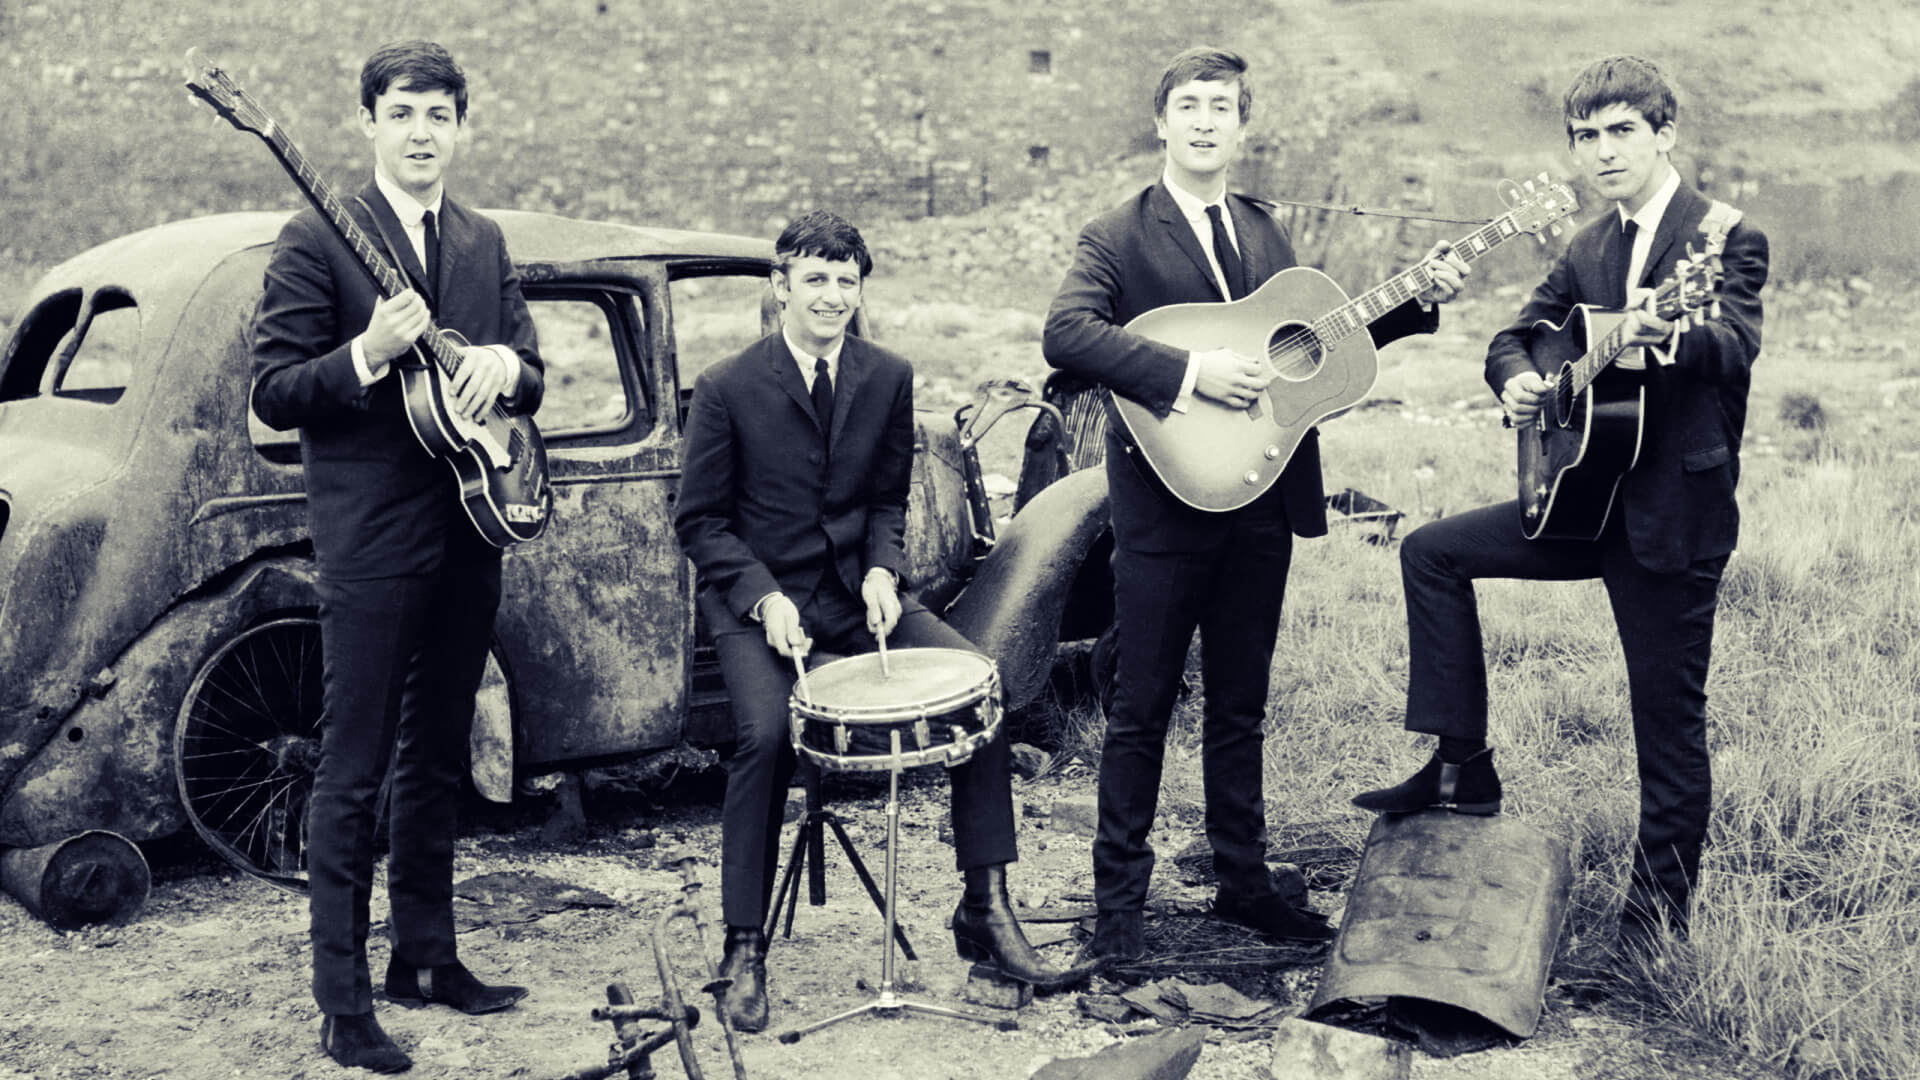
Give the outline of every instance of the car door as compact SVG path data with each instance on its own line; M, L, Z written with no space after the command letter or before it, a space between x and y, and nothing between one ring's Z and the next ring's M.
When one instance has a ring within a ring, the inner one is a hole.
M554 512L544 537L508 550L504 566L504 595L496 626L509 679L519 743L514 757L523 776L672 745L684 735L692 616L688 576L672 528L672 502L679 475L679 436L671 362L662 362L658 322L664 322L665 278L661 265L649 261L607 260L572 264L528 264L522 272L546 370L544 399L536 418L547 446Z

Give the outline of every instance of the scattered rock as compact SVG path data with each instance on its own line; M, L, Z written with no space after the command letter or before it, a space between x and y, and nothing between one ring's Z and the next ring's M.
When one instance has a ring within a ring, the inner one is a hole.
M1273 1056L1269 1067L1273 1075L1298 1080L1407 1080L1411 1075L1411 1049L1407 1045L1375 1036L1293 1018L1281 1023L1272 1038Z
M1033 998L1032 984L1003 976L997 969L975 963L970 969L963 993L965 1000L973 1004L1004 1010L1016 1010L1029 1004Z
M1012 770L1014 775L1024 780L1030 780L1046 767L1052 757L1044 751L1027 743L1014 743L1010 749Z
M1057 831L1090 836L1095 834L1097 827L1097 799L1092 796L1070 796L1054 799L1051 815L1051 828Z
M1107 1047L1088 1057L1055 1059L1033 1074L1032 1080L1178 1080L1188 1075L1199 1057L1205 1040L1204 1029L1190 1029L1134 1039Z
M1831 1041L1819 1035L1809 1035L1795 1046L1788 1063L1788 1075L1800 1080L1835 1080L1844 1075L1844 1064L1837 1049Z

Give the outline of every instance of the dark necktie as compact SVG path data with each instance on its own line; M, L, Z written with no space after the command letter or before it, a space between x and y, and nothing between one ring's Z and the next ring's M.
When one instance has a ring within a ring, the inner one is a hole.
M423 222L425 234L424 248L425 252L424 264L426 293L425 298L431 303L435 298L440 260L440 245L437 233L434 212L428 211L423 214Z
M1636 283L1626 280L1631 265L1632 253L1638 229L1637 222L1632 219L1627 219L1619 235L1618 248L1612 270L1614 280L1620 283L1622 290L1621 296L1623 304L1629 301L1631 290Z
M829 436L834 404L833 399L833 388L826 359L823 357L816 359L811 395L812 404L821 428L823 440Z
M1245 294L1246 285L1241 261L1225 229L1220 206L1210 205L1205 209L1210 222L1214 254L1223 276L1228 299L1236 299Z

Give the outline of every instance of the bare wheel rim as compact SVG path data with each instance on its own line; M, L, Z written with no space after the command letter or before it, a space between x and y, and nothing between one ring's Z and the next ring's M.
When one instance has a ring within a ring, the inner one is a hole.
M184 698L174 735L174 765L181 799L193 828L213 850L248 873L301 894L306 891L307 813L320 749L323 669L319 623L311 618L285 618L251 627L217 649L197 672Z

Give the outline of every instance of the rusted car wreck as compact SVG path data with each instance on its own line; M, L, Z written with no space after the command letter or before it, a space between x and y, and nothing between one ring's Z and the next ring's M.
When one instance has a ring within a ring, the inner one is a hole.
M296 887L304 880L304 819L320 711L318 630L297 438L263 427L248 409L248 331L272 241L286 215L243 212L163 225L108 242L53 269L22 299L0 358L0 848L40 849L94 829L140 842L191 827L224 856L259 876ZM728 736L724 689L698 638L690 572L669 527L680 468L681 414L696 371L759 336L771 244L735 236L638 228L506 210L496 213L523 273L551 374L542 416L557 509L546 537L508 552L492 669L477 715L473 775L482 794L509 799L519 778L616 762L683 744L716 745ZM977 425L1032 396L1002 385L957 417L921 411L909 527L914 582L924 597L998 662L1010 708L1029 702L1045 683L1058 640L1095 634L1108 618L1104 480L1096 468L1022 494L1023 508L995 532L973 447L956 421ZM1028 470L1051 479L1067 471L1053 459Z

